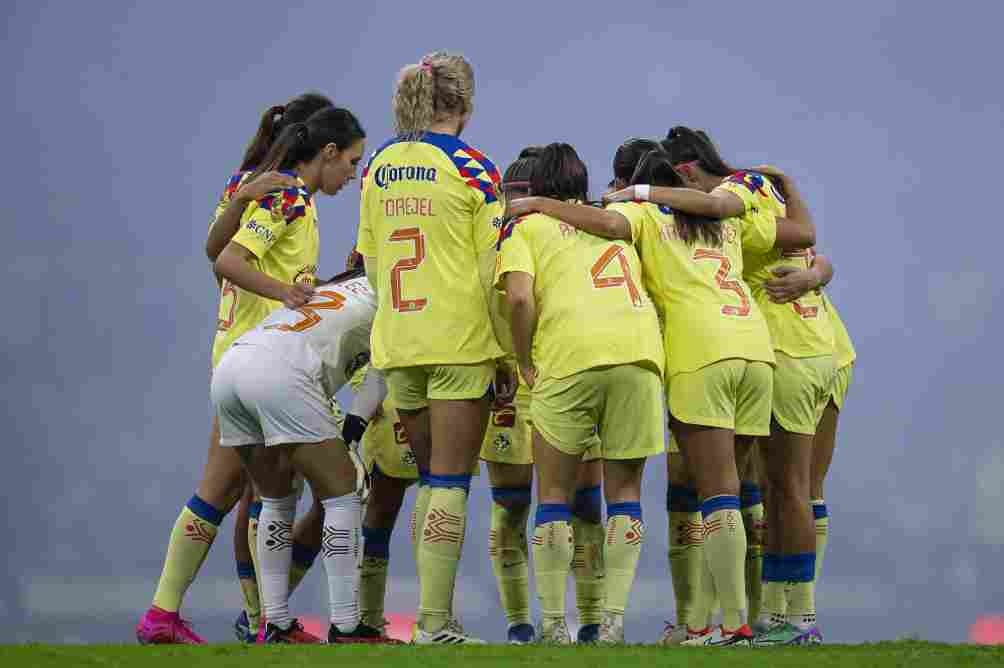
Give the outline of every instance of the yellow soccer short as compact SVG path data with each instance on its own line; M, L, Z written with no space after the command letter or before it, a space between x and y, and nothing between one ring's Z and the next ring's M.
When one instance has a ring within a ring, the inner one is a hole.
M800 358L794 358L776 350L776 365L774 371L773 402L772 410L774 419L786 431L799 434L814 435L823 411L831 396L836 372L832 356L828 355Z
M844 366L840 368L835 372L833 385L830 396L838 410L842 410L853 376L853 363Z
M532 426L555 448L567 454L581 456L592 447L598 447L600 458L612 460L635 459L658 455L664 451L662 381L659 373L650 367L632 364L589 369L561 379L539 377L533 390L530 410Z
M417 480L419 476L415 457L403 427L400 422L396 410L386 408L371 420L364 434L361 445L362 454L367 470L372 474L375 468L388 477L407 480Z
M395 406L403 410L416 410L428 407L428 400L465 400L478 399L485 396L495 376L495 363L492 359L481 363L466 365L425 365L388 369L384 371L390 399Z
M750 436L767 436L770 432L771 403L773 374L771 366L766 362L741 359L724 359L691 372L680 372L669 377L667 394L670 413L674 419L687 424L734 430L736 434Z

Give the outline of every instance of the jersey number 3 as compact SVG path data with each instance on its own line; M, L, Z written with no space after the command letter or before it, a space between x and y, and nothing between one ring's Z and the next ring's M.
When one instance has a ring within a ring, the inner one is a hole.
M731 270L731 261L727 256L720 252L708 249L696 249L693 256L693 260L713 260L718 262L719 266L715 276L716 282L721 290L735 293L738 297L740 302L739 306L733 305L722 305L721 310L722 315L744 317L749 316L751 309L750 300L739 281L728 278Z
M337 292L323 290L315 292L311 303L295 310L304 317L293 325L284 323L267 326L263 329L276 329L280 331L302 332L316 325L321 321L321 317L316 311L321 310L340 310L344 305L345 297ZM325 301L318 301L319 297Z
M393 310L400 312L415 312L423 310L428 302L428 298L419 298L405 299L402 295L402 279L401 274L406 271L416 270L426 257L424 235L418 227L396 229L389 237L389 241L396 242L410 242L414 244L414 256L404 258L395 263L391 270L391 294Z

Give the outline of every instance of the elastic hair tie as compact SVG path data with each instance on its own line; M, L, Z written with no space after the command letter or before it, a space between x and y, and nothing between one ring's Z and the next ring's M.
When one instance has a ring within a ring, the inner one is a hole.
M424 71L430 73L432 72L432 64L427 58L423 58L419 64L420 68Z

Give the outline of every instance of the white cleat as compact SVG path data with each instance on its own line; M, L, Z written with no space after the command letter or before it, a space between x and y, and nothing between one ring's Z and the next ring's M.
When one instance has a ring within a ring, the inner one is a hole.
M555 619L553 620L541 621L539 636L539 643L550 645L568 645L572 644L570 633L565 619Z
M597 640L597 644L624 644L624 635L623 616L605 612L603 616Z
M421 645L433 645L437 644L450 645L469 644L467 645L486 644L483 640L466 634L461 626L455 620L451 620L441 630L433 632L427 632L421 629L415 624L412 640L412 644Z
M663 633L658 642L661 646L675 646L680 645L688 639L688 632L686 624L678 624L674 625L667 622L664 629Z

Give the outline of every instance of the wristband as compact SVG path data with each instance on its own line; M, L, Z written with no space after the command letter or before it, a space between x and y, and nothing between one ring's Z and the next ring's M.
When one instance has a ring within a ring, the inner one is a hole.
M650 191L650 185L635 185L634 188L635 199L646 202L649 201Z

